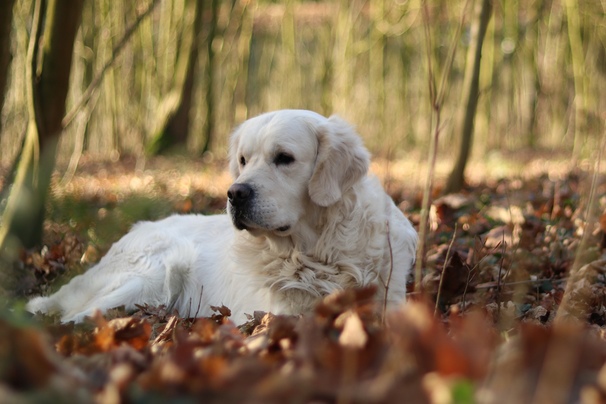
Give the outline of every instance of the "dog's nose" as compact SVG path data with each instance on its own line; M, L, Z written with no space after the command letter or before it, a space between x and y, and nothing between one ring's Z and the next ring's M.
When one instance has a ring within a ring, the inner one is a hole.
M252 198L254 192L251 186L244 184L236 183L231 185L227 193L228 198L231 204L235 206L238 206L243 204Z

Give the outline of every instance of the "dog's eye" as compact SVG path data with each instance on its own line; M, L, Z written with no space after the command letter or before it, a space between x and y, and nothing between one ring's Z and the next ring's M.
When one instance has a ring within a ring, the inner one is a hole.
M279 165L288 165L294 162L295 160L293 156L287 153L281 152L276 155L274 159L274 164Z
M241 166L245 166L246 164L246 159L243 157L245 156L241 156L239 160Z

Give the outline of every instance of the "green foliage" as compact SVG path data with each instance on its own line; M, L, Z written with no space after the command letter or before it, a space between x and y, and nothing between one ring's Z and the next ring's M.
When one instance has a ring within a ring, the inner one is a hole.
M175 210L169 200L145 196L138 193L125 198L118 204L112 202L87 200L77 196L69 196L59 199L54 198L51 202L49 210L49 219L56 223L69 226L84 238L90 238L95 245L107 247L130 229L133 224L142 220L156 220L167 216Z
M452 404L471 404L475 403L474 394L474 384L470 380L462 379L455 382L451 389L452 397Z
M25 302L21 301L14 302L10 304L0 301L0 323L4 323L14 327L22 328L39 326L40 324L32 318L32 314L25 310Z

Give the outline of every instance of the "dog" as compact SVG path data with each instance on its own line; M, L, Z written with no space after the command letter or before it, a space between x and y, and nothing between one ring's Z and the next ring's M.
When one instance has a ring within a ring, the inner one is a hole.
M129 232L113 245L99 263L73 279L49 297L37 297L29 301L26 307L32 313L60 313L62 322L80 322L99 308L102 312L122 305L128 310L135 310L137 304L162 305L184 317L212 315L211 305L231 308L233 322L242 323L256 310L285 314L298 314L309 312L321 298L336 291L377 284L377 299L394 305L406 300L406 279L415 259L417 235L412 225L383 189L377 178L368 175L370 155L353 127L337 116L325 117L308 110L282 110L264 114L245 121L233 132L230 141L229 170L235 180L227 192L227 213L222 215L174 215L155 222L138 222Z

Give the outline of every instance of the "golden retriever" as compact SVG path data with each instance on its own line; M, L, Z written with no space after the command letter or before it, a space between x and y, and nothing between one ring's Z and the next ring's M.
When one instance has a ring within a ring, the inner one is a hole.
M376 284L379 290L377 298L383 301L389 280L387 302L398 303L405 300L407 276L414 261L417 237L412 225L384 191L377 179L367 175L370 157L359 136L349 124L335 116L327 118L308 110L282 110L261 115L244 122L231 135L229 169L235 181L228 191L227 214L210 216L196 215L175 215L156 222L141 222L111 247L101 261L85 273L74 278L51 296L33 298L26 307L31 312L61 312L63 322L81 321L96 309L105 310L119 306L134 310L136 304L164 305L184 316L207 316L212 313L210 305L227 305L236 324L246 321L246 314L261 310L284 315L308 312L320 298L338 290Z

